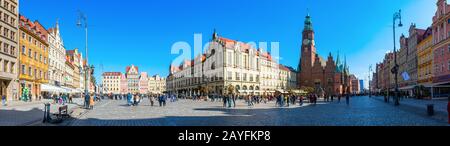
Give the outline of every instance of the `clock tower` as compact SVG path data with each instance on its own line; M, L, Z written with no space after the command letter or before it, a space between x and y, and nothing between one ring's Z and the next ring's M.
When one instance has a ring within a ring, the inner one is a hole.
M316 51L314 37L314 32L312 24L311 16L308 14L307 15L304 22L304 28L302 34L301 51L299 64L298 68L300 73L297 80L299 84L309 86L307 85L312 83L312 81L306 80L311 78L312 69L316 59Z

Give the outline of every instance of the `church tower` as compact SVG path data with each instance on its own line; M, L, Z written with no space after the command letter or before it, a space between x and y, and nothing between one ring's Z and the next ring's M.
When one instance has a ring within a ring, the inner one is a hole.
M300 72L297 78L298 84L299 82L299 87L304 86L309 86L313 85L313 81L309 81L308 79L311 79L311 75L313 66L315 64L316 58L316 51L314 39L314 32L311 17L308 13L305 19L304 26L304 28L302 34L302 43L301 50L300 59L298 67L299 72Z

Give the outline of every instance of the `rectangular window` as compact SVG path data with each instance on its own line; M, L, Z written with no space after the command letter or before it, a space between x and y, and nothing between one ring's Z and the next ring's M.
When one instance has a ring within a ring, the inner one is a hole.
M26 69L25 65L22 65L21 68L21 74L26 74Z
M236 72L235 75L237 76L235 77L237 81L238 80L239 82L240 78L240 74Z
M9 62L5 60L4 61L3 72L8 72L8 64Z
M228 80L232 80L232 73L233 72L229 71L227 73L227 78Z
M450 71L450 59L448 62L448 71Z
M247 81L247 73L244 73L243 76L243 81Z
M12 48L10 49L11 53L9 53L13 56L15 56L15 47L13 46L9 46Z
M30 67L28 67L28 75L31 76L32 76L32 68Z
M15 73L15 63L13 62L11 62L10 67L10 73Z

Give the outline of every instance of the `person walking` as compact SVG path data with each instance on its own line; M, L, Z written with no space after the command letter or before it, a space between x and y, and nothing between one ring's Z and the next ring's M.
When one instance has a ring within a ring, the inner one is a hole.
M299 96L299 101L301 107L303 104L303 96Z
M349 102L350 98L350 95L348 94L346 94L346 103L348 107L350 100Z
M236 107L236 95L232 94L231 97L232 95L232 99L233 107Z
M65 95L68 96L69 100L69 104L70 102L72 105L73 101L73 97L68 94Z
M448 101L447 107L448 117L448 122L450 125L450 98L449 96Z
M89 109L92 110L93 110L94 106L94 98L89 98ZM91 93L91 97L95 97L92 95Z
M223 105L223 107L227 107L226 106L227 101L226 96L222 95Z
M129 106L133 105L132 104L132 97L131 93L128 93L126 98L127 100L128 107Z
M154 100L155 100L153 95L152 95L150 96L149 97L149 98L151 106L155 105L154 104Z
M341 99L341 95L338 95L338 103L340 103Z
M2 102L2 106L7 106L6 103L6 96L4 95L2 95L2 100L1 98Z

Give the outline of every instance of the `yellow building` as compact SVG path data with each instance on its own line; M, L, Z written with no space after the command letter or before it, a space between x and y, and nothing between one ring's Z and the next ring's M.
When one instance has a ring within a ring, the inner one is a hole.
M45 28L37 21L33 22L24 16L20 16L19 33L20 37L19 42L19 55L19 64L20 68L19 79L20 84L19 87L19 94L21 97L24 90L29 90L31 94L31 99L34 100L39 98L41 94L41 84L48 83L48 46L47 39L48 34Z
M432 38L431 29L427 29L427 30L423 36L422 39L417 46L418 51L418 83L421 85L427 85L432 83L432 76L433 62L432 43Z

